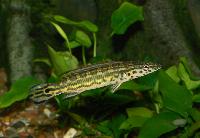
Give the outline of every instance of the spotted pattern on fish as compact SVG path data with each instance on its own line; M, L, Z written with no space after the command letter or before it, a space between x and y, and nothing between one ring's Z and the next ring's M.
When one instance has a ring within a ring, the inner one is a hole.
M71 97L79 94L87 90L94 89L102 87L111 85L112 91L113 92L115 92L118 87L124 82L149 74L156 71L162 67L158 64L152 63L151 62L147 63L142 63L130 61L122 62L124 61L113 61L113 62L91 65L65 73L62 77L60 82L56 83L52 83L40 84L35 86L31 88L30 93L30 98L35 102L40 102L45 101L57 95L64 93L67 97Z

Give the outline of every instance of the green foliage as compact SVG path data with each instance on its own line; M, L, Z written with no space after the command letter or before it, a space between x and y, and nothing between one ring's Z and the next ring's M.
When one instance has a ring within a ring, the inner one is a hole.
M146 106L126 108L127 118L121 120L122 122L117 129L122 130L120 135L126 135L130 132L139 128L139 132L138 137L143 138L149 137L150 138L156 138L171 131L174 132L174 135L184 136L185 137L197 135L199 134L195 132L200 128L199 121L200 112L196 108L192 107L194 98L200 95L191 90L196 90L200 86L194 87L187 87L187 84L181 82L186 82L182 77L184 73L187 77L187 81L194 83L199 80L192 80L186 68L187 62L182 60L184 58L181 58L181 61L178 66L173 66L168 69L164 72L163 70L159 71L158 75L153 75L146 77L141 78L136 81L130 81L125 83L117 90L121 92L132 91L148 92L150 94L154 93L151 98L156 103L151 103L147 101L144 102L150 106L148 107ZM108 136L113 136L114 132L110 129L110 125L111 120L105 120L100 122L97 128L97 130ZM184 127L185 131L178 132L172 131L180 127ZM153 84L147 85L147 80L156 80ZM159 97L160 97L159 102L153 99ZM153 110L154 105L159 110ZM134 102L139 102L141 106L142 104L137 100ZM192 86L195 84L191 84L188 86ZM153 85L155 87L149 87Z
M58 107L59 113L71 118L77 123L71 125L68 121L67 127L71 126L81 130L83 135L92 136L100 135L100 136L120 138L121 137L127 137L134 132L135 137L144 138L153 138L162 137L163 134L168 136L169 132L175 136L186 137L198 136L197 130L200 128L200 112L193 103L200 103L200 95L199 91L200 87L200 81L191 73L190 68L185 58L180 58L180 62L178 66L174 65L165 70L164 69L141 78L123 83L118 89L116 93L112 94L109 88L105 88L90 90L72 98L64 99L64 95L60 95L55 97ZM36 62L42 62L48 65L52 70L51 75L48 81L53 82L57 81L60 75L66 72L77 68L80 61L73 55L74 51L74 48L82 48L82 56L83 64L86 64L86 53L93 44L93 57L88 56L89 61L104 60L96 56L96 34L98 31L98 27L89 21L84 20L78 22L59 15L56 15L49 21L59 34L64 40L64 46L66 46L64 51L56 51L50 46L48 46L48 50L49 58L38 58L33 61ZM125 1L117 10L112 13L111 26L113 30L113 34L124 34L128 27L135 22L143 20L142 8ZM34 78L25 78L19 80L11 87L10 91L0 97L0 108L8 107L14 102L25 99L28 94L28 88L37 82ZM71 28L73 33L66 33L59 23ZM184 128L177 131L173 131L178 128Z
M168 75L169 76L177 83L181 82L180 81L180 79L177 73L177 68L174 64L174 66L172 66L167 70L166 71L166 72Z
M128 119L127 119L121 124L120 129L130 130L134 128L141 127L142 127L142 126L147 120L153 116L153 112L149 109L144 107L134 107L130 108L127 108L126 110L128 117Z
M123 90L138 91L144 91L152 89L151 88L151 87L144 84L139 84L133 81L129 81L124 83L117 89L119 90Z
M112 136L113 137L118 138L122 137L122 134L125 133L121 130L119 130L120 124L125 120L125 116L121 114L115 116L109 120L104 121L98 124L100 125L97 126L97 130L98 130L108 136Z
M142 21L144 20L142 7L137 6L132 4L128 2L123 2L125 3L122 3L120 7L116 10L113 12L111 20L111 26L113 30L112 35L115 34L124 34L127 29L129 26L137 21Z
M165 72L161 71L160 70L159 79L159 88L163 98L163 101L164 107L173 111L179 113L184 116L187 117L188 113L188 109L189 111L192 107L192 96L190 92L185 86L181 86L179 85L170 78Z
M179 74L181 80L185 83L186 87L190 90L193 90L200 86L200 80L196 81L190 79L190 77L185 68L183 64L179 64L178 70L178 74Z
M98 27L94 24L91 22L86 20L78 22L74 21L71 20L65 17L59 15L55 15L54 18L55 20L61 23L68 24L66 25L71 25L77 27L79 27L86 30L87 31L92 32L94 33L98 31Z
M29 90L31 86L37 83L39 83L35 78L31 77L26 77L22 78L16 81L12 86L9 91L4 93L4 94L0 96L0 108L4 108L9 106L13 104L14 102L26 99L27 98L29 94Z
M167 132L171 131L177 128L178 127L174 125L173 122L174 121L180 118L181 118L178 114L171 112L165 112L161 113L147 120L142 127L140 131L140 133L138 137L141 138L156 138Z
M59 76L60 75L70 70L72 70L78 67L78 60L75 58L77 57L75 57L68 52L67 51L63 52L57 52L52 48L49 46L48 47L48 54L49 52L51 62L54 70L55 70L55 74Z
M126 109L128 116L129 117L140 116L149 118L153 116L153 112L147 108L143 107L135 107L133 108L128 108Z
M53 22L51 22L52 24L56 29L61 36L67 41L68 39L66 34L62 28L57 24Z
M90 47L92 42L91 41L88 35L84 32L80 30L77 30L75 34L75 40L83 46L87 47L88 49Z
M93 57L96 57L96 32L98 31L98 27L94 24L89 21L86 20L78 22L77 21L73 21L65 17L57 15L53 16L54 21L55 21L66 24L72 26L76 28L75 33L75 35L74 39L70 40L69 39L67 35L60 26L56 23L52 21L51 22L52 24L56 29L60 35L64 38L66 47L69 49L70 54L72 54L72 52L71 48L75 48L81 46L82 46L82 59L84 64L86 64L85 49L84 47L89 48L92 44L92 42L89 35L85 32L86 31L92 33L93 41ZM81 31L84 30L86 30L85 31ZM81 28L82 30L80 30Z

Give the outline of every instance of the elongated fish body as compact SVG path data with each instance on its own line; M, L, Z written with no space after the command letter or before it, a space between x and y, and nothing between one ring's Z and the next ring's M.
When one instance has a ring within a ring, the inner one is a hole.
M161 66L157 64L151 63L140 63L129 61L124 62L120 61L116 62L111 62L100 64L86 66L86 67L74 70L63 75L60 82L56 83L50 83L35 85L37 86L32 87L30 91L30 95L31 99L35 102L42 102L47 100L55 96L63 93L68 97L74 96L79 94L87 90L94 89L106 86L111 85L112 91L113 92L124 82L143 76L151 73L156 71L161 68Z

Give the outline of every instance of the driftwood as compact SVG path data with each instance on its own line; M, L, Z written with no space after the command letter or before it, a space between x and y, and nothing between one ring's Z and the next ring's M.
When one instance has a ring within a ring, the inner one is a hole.
M10 17L7 22L8 24L7 44L8 56L9 60L10 72L10 79L12 83L21 77L27 76L31 75L31 63L33 56L32 45L31 40L29 36L30 24L29 13L30 9L28 5L25 2L25 0L11 0L10 2L9 9Z
M200 71L197 65L194 61L193 56L194 56L190 49L188 47L185 36L184 36L180 27L176 21L174 16L173 5L168 1L170 0L148 0L144 7L145 17L145 29L149 37L149 41L151 41L152 48L153 48L156 54L160 59L163 64L168 64L168 65L177 63L179 60L179 58L183 56L187 58L191 67L193 72L198 76L200 77Z

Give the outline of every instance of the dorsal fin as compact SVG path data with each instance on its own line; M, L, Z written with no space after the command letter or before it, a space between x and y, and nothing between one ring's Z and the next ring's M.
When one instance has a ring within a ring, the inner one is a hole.
M61 76L61 81L64 80L66 80L68 76L69 76L82 73L87 72L91 72L89 71L95 70L99 68L104 68L105 66L105 68L109 66L115 65L123 63L122 61L111 61L113 62L109 62L97 64L88 65L81 68L76 69L69 72L65 73Z

